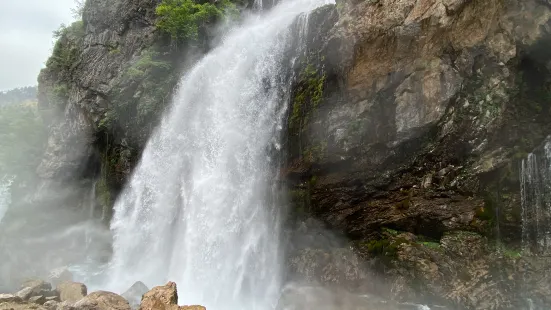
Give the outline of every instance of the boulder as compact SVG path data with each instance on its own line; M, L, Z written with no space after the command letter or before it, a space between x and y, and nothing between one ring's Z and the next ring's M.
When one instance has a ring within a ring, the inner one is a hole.
M45 298L46 300L46 302L51 301L60 302L60 298L57 294L56 296L50 296Z
M74 304L74 308L78 310L132 310L127 300L121 296L111 292L103 291L98 291L90 294L80 300Z
M59 284L56 289L59 294L59 298L61 302L66 301L72 302L76 302L84 298L87 294L87 288L84 284L75 282L64 282Z
M16 296L24 300L28 300L32 295L33 291L33 289L29 287L27 287L22 289L16 293Z
M29 302L42 305L43 304L46 302L46 297L42 295L38 295L29 298Z
M48 309L40 305L23 302L19 303L1 303L0 306L0 310L48 310Z
M177 304L178 302L177 289L176 283L172 282L168 282L165 286L159 286L155 287L148 292L143 295L139 310L153 310L155 309L178 310L179 308Z
M49 300L44 303L43 306L49 310L56 310L59 304L59 302L53 300Z
M143 295L141 304L138 310L206 310L206 308L202 306L195 305L189 306L178 306L178 301L177 288L176 283L172 282L168 282L166 285L154 287L152 290Z
M42 280L36 279L31 279L33 280L28 280L22 283L21 288L22 289L27 288L31 288L36 291L45 290L51 290L52 288L51 284Z
M20 297L12 294L0 294L0 303L13 302L20 302L23 300Z
M72 303L68 301L64 301L57 304L55 310L75 310L75 308Z
M122 294L122 298L123 296L130 304L133 309L138 308L141 302L142 296L149 291L149 289L143 282L139 281L135 283L134 283L129 289Z
M28 300L33 297L40 296L46 297L57 296L57 292L52 290L51 284L41 280L31 280L23 283L20 291L16 293L16 297L17 296L24 300Z

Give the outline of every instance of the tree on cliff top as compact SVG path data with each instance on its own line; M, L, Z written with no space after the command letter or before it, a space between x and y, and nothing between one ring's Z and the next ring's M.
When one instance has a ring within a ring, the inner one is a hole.
M216 4L208 3L198 3L191 0L164 0L156 9L156 13L159 17L157 24L158 28L170 34L173 40L179 40L185 39L192 40L197 40L199 33L199 28L212 21L223 16L226 11L232 14L236 12L236 8L234 4L227 0L220 1Z

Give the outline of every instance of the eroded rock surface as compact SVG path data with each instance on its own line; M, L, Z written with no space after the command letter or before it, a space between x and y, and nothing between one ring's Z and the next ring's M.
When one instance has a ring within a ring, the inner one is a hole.
M84 298L87 294L87 287L83 283L71 282L63 282L58 285L56 289L59 294L60 301L62 302L66 301L71 302L76 302Z
M188 306L178 306L178 301L177 288L175 282L169 282L163 286L159 286L155 287L145 294L143 296L141 304L139 310L206 310L206 308L201 306L196 305Z
M130 306L127 300L120 296L114 293L105 291L98 291L92 293L81 299L72 306L78 310L131 310Z
M314 216L335 230L344 232L359 251L369 249L366 261L377 274L373 275L390 281L382 290L400 300L433 300L460 308L477 309L519 309L527 295L545 308L551 306L541 292L549 284L532 281L527 292L521 292L517 272L520 263L502 258L495 246L497 234L507 253L518 253L521 240L519 161L550 133L551 105L551 55L542 51L551 48L551 8L541 1L383 0L358 2L344 0L315 10L308 22L308 44L297 64L292 104L288 120L287 146L289 157L283 172L297 218ZM314 248L299 250L291 260L291 268L307 271L317 269L318 281L338 261L330 255L340 251ZM447 247L459 230L467 233L461 236L472 248ZM533 265L535 277L546 272L543 263ZM326 264L305 269L307 259ZM398 232L399 238L388 236L388 229Z

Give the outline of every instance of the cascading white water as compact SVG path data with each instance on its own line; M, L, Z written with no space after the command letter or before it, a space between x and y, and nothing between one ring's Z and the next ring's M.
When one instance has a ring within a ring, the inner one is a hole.
M522 249L525 254L547 255L551 255L551 141L548 139L543 146L539 148L534 152L528 155L526 159L522 160L521 167L521 187L522 209Z
M1 222L11 203L11 187L13 180L14 179L8 176L4 176L0 178L0 222Z
M296 17L325 3L325 0L297 0L281 3L266 14L249 18L243 25L230 32L219 47L210 52L183 78L170 110L146 147L140 163L127 187L116 204L112 228L114 235L114 253L110 268L109 288L120 292L139 280L151 286L164 284L167 280L175 281L179 287L180 301L190 304L204 304L209 310L232 309L273 309L280 293L280 276L279 215L273 187L277 172L279 144L288 97L288 70L292 65L285 55L290 46L290 27Z

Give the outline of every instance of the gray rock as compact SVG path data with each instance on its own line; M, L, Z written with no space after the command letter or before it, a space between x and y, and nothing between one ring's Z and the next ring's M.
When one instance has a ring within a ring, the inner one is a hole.
M60 302L60 298L59 295L55 294L57 295L51 296L46 297L46 301L53 301Z
M37 304L41 304L41 305L45 303L46 301L46 297L42 295L37 295L39 296L34 296L29 298L29 302Z
M51 290L52 288L51 284L46 282L42 280L36 279L32 279L34 280L30 280L23 282L23 284L21 286L22 290L24 288L32 288L34 292L35 291L47 290Z
M74 304L74 308L78 310L132 310L127 300L122 297L121 296L111 292L102 291L98 291L90 294Z
M59 304L59 302L53 300L49 300L44 303L43 306L49 310L56 310Z
M149 291L148 287L143 283L143 282L139 281L135 283L129 288L129 289L122 294L122 298L123 296L130 304L133 309L138 308L140 304L143 295Z
M68 301L63 301L65 302L58 303L56 307L56 310L75 310L74 304Z
M26 287L16 293L16 296L24 300L28 300L32 295L33 293L33 289L30 287Z
M11 302L21 302L22 300L23 299L15 295L11 294L0 294L0 303Z

